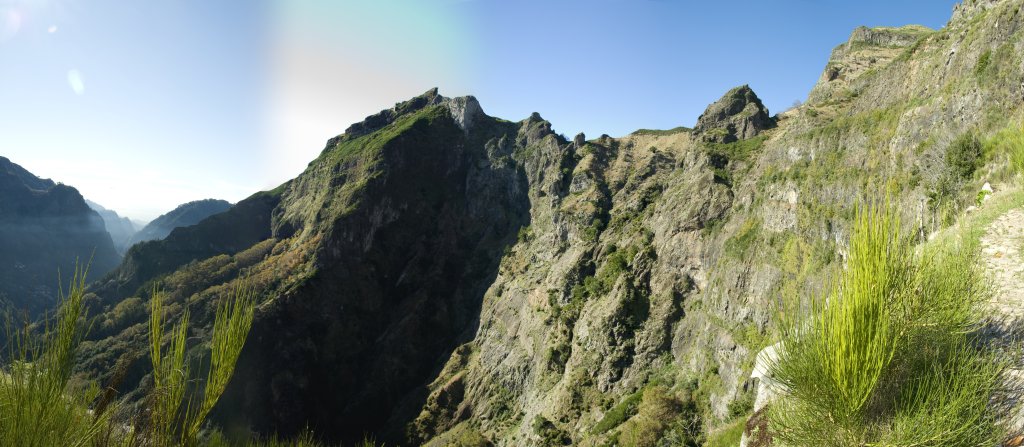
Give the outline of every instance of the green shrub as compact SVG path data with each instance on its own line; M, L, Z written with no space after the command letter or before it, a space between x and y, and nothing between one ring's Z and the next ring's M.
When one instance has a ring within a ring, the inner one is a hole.
M548 446L561 445L572 445L571 437L546 418L540 415L536 415L532 423L531 427L534 433L542 439L542 445Z
M927 247L915 256L891 208L869 205L859 210L851 238L848 263L830 293L806 307L788 306L781 316L786 322L783 331L784 347L772 375L790 392L772 407L768 415L773 436L782 445L819 445L824 446L879 445L959 446L996 445L1003 433L995 423L996 414L989 404L997 393L1006 366L991 349L976 341L974 334L981 322L979 310L988 297L982 274L977 270L975 245Z
M982 53L977 62L974 71L976 76L981 77L984 75L990 65L992 53L991 50L987 50L983 53Z
M672 445L683 446L698 446L700 421L697 415L696 405L689 399L681 399L664 386L655 385L645 389L636 415L623 424L618 437L619 445L626 447L655 447L664 439L672 439Z
M958 179L969 179L980 165L982 158L982 143L976 134L968 132L958 137L947 149L945 157L947 166L953 176Z
M936 183L929 193L929 199L933 210L948 213L955 208L954 201L966 181L972 178L973 174L981 165L983 161L983 146L978 136L971 131L961 135L948 146L945 153L945 160L946 168L939 176Z
M592 428L592 433L597 434L601 434L618 426L634 415L643 395L641 391L632 394L606 412L603 418Z
M760 221L754 218L750 218L744 222L732 237L725 242L724 247L725 255L738 259L742 258L746 255L757 239L760 227Z

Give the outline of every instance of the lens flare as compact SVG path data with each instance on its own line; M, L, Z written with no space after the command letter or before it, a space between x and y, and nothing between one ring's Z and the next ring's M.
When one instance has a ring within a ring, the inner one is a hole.
M4 42L13 38L17 34L21 27L23 17L21 13L14 9L10 9L6 10L0 10L0 43Z
M84 94L85 87L83 78L80 72L76 69L72 69L68 71L67 77L68 83L75 94L80 95Z
M56 25L51 25L47 30L48 33L52 34L57 32L58 28Z

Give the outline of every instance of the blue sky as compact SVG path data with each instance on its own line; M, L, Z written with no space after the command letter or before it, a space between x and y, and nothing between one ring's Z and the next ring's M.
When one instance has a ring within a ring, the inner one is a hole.
M36 173L77 187L86 197L133 218L150 219L183 202L210 197L235 201L294 177L320 152L326 139L343 131L349 124L437 85L448 96L476 94L488 114L518 120L537 110L561 133L620 136L639 128L667 128L693 124L706 105L735 85L750 84L773 112L805 98L820 74L832 48L846 39L855 26L944 25L951 14L954 0L774 1L596 0L260 0L256 1L152 0L0 0L0 154Z

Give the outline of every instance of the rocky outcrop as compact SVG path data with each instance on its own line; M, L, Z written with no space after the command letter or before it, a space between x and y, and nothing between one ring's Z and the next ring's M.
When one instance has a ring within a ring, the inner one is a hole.
M464 97L459 97L446 100L446 105L456 123L467 135L473 125L475 120L485 114L476 98L472 96L466 96Z
M969 20L978 14L993 8L1001 3L1009 3L1013 0L964 0L954 6L952 18L949 22L950 25L963 22Z
M839 99L847 99L856 93L856 82L862 74L874 72L892 62L921 39L934 31L926 27L913 25L896 28L882 27L873 28L857 27L846 42L834 48L824 71L808 98L808 103L819 103Z
M353 124L346 129L344 135L350 138L365 135L380 129L394 122L397 117L418 111L424 108L442 103L446 99L438 93L438 88L433 88L423 94L410 100L396 104L393 108L385 110L373 115L366 117L363 121ZM338 139L332 139L328 141L325 151L334 146Z
M732 89L716 102L711 104L698 119L693 131L694 137L704 142L727 143L753 138L765 130L775 127L774 119L769 115L768 110L748 85L744 85Z
M870 28L862 26L855 29L846 43L841 46L841 52L849 52L854 51L857 47L870 46L893 47L906 47L912 45L925 34L934 31L929 28L917 25L911 25L897 28L885 27Z

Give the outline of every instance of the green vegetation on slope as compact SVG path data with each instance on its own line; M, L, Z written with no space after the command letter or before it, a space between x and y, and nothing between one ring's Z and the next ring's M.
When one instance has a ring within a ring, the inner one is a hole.
M961 446L994 445L1005 435L996 423L997 411L989 405L998 391L1005 368L992 347L980 342L976 332L981 322L980 307L988 298L982 275L976 267L976 247L970 244L951 246L928 246L916 256L891 209L870 204L859 211L851 240L848 264L830 293L813 301L807 312L796 306L787 307L782 353L772 373L790 392L770 409L771 431L779 445L819 445L823 446L882 445Z

